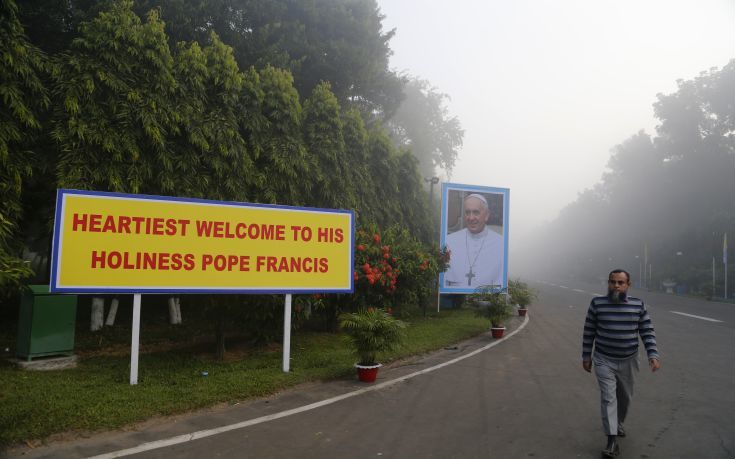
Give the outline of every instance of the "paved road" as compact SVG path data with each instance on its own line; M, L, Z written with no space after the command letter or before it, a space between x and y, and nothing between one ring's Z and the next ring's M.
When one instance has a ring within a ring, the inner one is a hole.
M508 327L518 333L496 344L488 335L462 344L455 350L447 350L382 371L377 384L364 393L354 393L367 386L351 380L305 386L268 399L145 425L131 432L111 433L85 440L24 452L23 457L75 457L134 452L128 449L143 445L145 450L129 457L139 458L188 458L211 457L236 458L517 458L597 458L605 438L601 432L596 380L581 369L581 330L590 297L605 286L542 281L533 285L542 292L526 323L515 317ZM653 375L643 364L627 428L629 435L622 442L622 458L735 458L735 366L731 355L735 346L735 306L668 295L634 291L648 302L657 332L664 368ZM212 429L239 423L239 428L212 435ZM439 363L446 366L428 372ZM401 379L421 371L426 373ZM470 357L451 362L474 352Z

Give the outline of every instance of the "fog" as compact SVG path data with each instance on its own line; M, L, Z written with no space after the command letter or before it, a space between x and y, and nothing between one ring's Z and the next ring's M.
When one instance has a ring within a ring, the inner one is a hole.
M390 44L393 53L391 67L430 81L437 90L452 97L447 104L450 114L458 117L466 133L451 182L510 188L510 251L554 219L562 208L576 199L579 193L601 181L611 150L641 130L655 136L657 123L652 107L658 93L671 94L677 90L677 79L688 80L713 67L724 67L735 55L735 3L727 0L646 0L588 1L584 0L489 2L485 0L462 0L455 2L432 0L379 0L385 30L396 29Z

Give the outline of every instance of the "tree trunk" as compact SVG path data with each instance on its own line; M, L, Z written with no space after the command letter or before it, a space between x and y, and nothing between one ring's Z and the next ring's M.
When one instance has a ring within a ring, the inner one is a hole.
M100 297L93 297L91 309L91 313L90 330L94 332L99 330L103 328L104 314L104 298Z
M113 326L115 321L117 311L119 303L119 299L116 297L112 299L109 311L107 317L105 325L108 326Z
M225 350L225 324L226 322L224 313L220 312L217 322L216 335L216 360L224 360Z
M176 305L175 309L176 315L176 323L181 325L182 321L182 317L180 303L180 297L176 296Z
M180 306L180 298L172 296L168 298L169 316L169 320L171 325L181 324L182 322Z

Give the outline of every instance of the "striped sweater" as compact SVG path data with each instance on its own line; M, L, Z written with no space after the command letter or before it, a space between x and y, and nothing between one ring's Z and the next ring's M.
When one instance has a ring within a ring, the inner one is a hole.
M642 300L632 297L627 297L625 301L619 304L611 303L607 296L593 298L589 306L584 326L582 346L582 356L584 361L590 361L593 349L605 357L622 359L637 355L639 345L638 338L640 336L649 358L659 358L658 354L655 333L650 317Z

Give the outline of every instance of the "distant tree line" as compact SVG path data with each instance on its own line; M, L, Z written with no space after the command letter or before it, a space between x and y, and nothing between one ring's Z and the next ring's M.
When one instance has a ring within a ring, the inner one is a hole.
M566 207L534 246L534 251L552 252L542 264L544 269L562 269L579 276L604 276L610 268L621 267L630 270L634 281L658 289L664 280L674 281L689 292L713 295L712 265L714 259L716 296L724 295L723 235L727 232L731 241L735 240L735 59L721 69L712 69L691 80L678 80L678 91L667 95L659 94L654 105L655 115L660 122L653 137L641 131L614 148L605 173L598 184L580 194L575 202ZM735 277L730 269L729 297L733 296Z
M3 205L0 215L0 287L5 297L33 274L44 277L39 265L23 261L33 255L42 260L49 253L55 193L57 187L307 206L355 209L359 225L400 226L429 246L436 235L423 175L441 168L451 172L463 134L457 119L450 119L443 105L444 97L432 89L407 94L406 83L418 81L388 69L390 31L382 31L382 17L375 0L196 0L75 0L60 2L53 0L0 0L0 95L0 183ZM423 123L434 123L451 140L421 140L426 130L404 128L406 121L389 121L406 97L427 100L435 120L425 116ZM394 132L409 133L398 139Z

